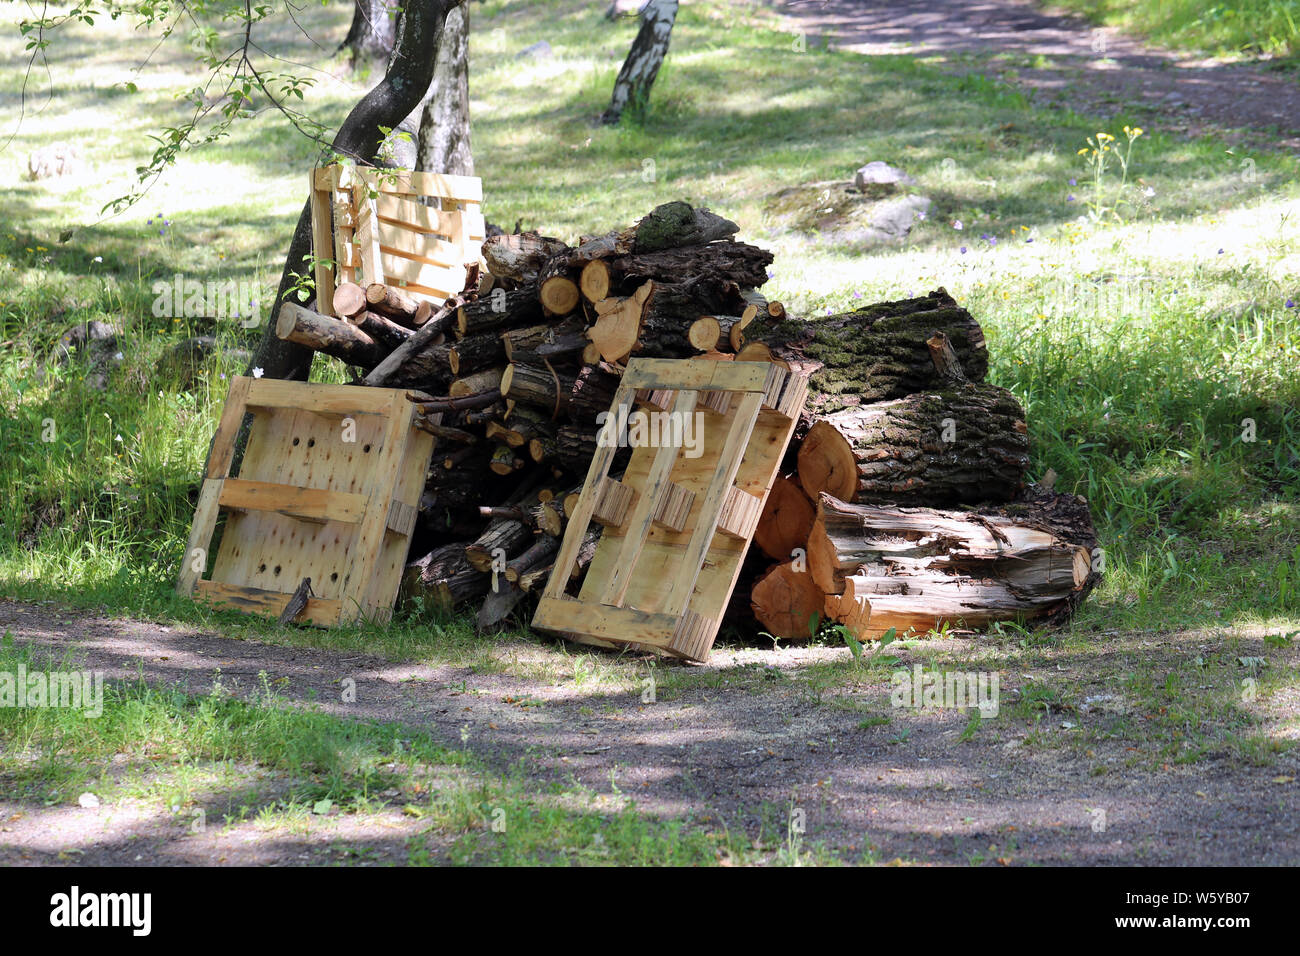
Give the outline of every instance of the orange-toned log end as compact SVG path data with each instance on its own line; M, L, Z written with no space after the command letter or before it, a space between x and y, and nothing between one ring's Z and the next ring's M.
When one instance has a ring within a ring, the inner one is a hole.
M778 475L769 494L752 542L769 557L778 561L792 560L795 548L806 548L815 518L815 509L795 478Z
M580 293L577 283L564 276L552 276L543 282L539 290L539 298L543 308L548 315L566 315L577 307L580 300Z
M579 288L584 298L593 303L604 299L609 296L611 285L611 277L608 264L599 259L594 259L586 264L581 271L579 281Z
M807 557L809 573L820 590L827 594L841 594L844 589L844 577L838 563L838 554L834 543L827 534L823 520L814 513L814 521L807 540Z
M826 492L841 500L852 501L858 489L858 466L851 444L833 426L824 421L817 421L812 426L802 442L797 456L799 480L805 493L813 500L820 492Z
M776 637L792 640L807 640L815 636L825 611L826 596L818 587L807 570L797 570L794 562L786 562L773 566L756 581L751 591L751 608L756 618L765 631Z

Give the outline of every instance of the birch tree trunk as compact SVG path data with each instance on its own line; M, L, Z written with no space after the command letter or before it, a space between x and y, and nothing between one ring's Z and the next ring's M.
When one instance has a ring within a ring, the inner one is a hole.
M641 26L618 75L614 88L610 105L600 119L606 124L616 124L626 108L643 109L648 102L650 91L667 52L679 0L649 0L642 12Z
M462 5L449 11L437 43L433 80L420 112L415 118L418 123L418 154L414 169L445 174L474 176L474 167L471 149L468 80L469 5Z

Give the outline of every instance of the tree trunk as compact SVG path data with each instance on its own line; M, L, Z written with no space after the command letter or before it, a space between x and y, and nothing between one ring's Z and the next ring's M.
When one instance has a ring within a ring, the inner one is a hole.
M1024 409L1011 393L997 386L969 384L960 387L920 393L900 399L850 408L815 421L798 451L798 469L801 485L811 497L824 491L846 501L941 505L1010 500L1021 487L1029 459Z
M335 357L351 365L370 370L384 358L387 351L359 326L352 323L323 315L289 302L282 304L274 330L280 338Z
M1067 616L1101 577L1091 567L1096 538L1086 500L1032 487L1023 500L1001 507L984 507L974 512L848 504L824 493L819 499L817 520L809 544L809 571L817 587L830 595L826 608L861 637L877 637L893 626L900 634L909 627L923 632L946 623L978 628L997 620L1023 620Z
M415 169L453 175L474 176L474 166L471 149L468 80L468 46L470 18L468 4L450 10L437 42L432 83L416 118L418 122L418 148Z
M397 0L354 0L354 12L348 33L338 48L338 52L349 51L352 71L356 71L363 63L384 62L392 54L396 35Z
M616 80L610 105L601 117L603 124L617 124L626 109L630 108L635 112L643 112L648 102L651 88L667 52L679 0L650 0L642 11L641 25Z
M483 596L490 589L490 577L470 566L463 543L452 543L441 546L406 565L402 588L404 599L409 600L421 595L427 595L437 607L447 610L462 602Z

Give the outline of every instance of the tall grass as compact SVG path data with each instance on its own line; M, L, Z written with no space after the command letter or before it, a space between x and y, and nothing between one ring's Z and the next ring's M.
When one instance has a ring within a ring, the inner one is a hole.
M1263 53L1279 56L1293 56L1300 51L1300 0L1142 0L1053 0L1053 4L1071 9L1103 22L1137 30L1162 45L1219 52Z

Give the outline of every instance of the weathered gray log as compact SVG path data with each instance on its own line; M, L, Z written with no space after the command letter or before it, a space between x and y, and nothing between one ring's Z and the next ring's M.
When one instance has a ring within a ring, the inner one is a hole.
M824 494L819 497L818 516L808 543L808 573L819 589L828 594L827 610L861 637L876 637L893 627L900 634L910 628L922 632L946 624L978 628L999 620L1058 620L1072 612L1101 577L1092 567L1096 538L1086 499L1031 487L1022 499L1001 507L987 506L969 511L850 504Z

